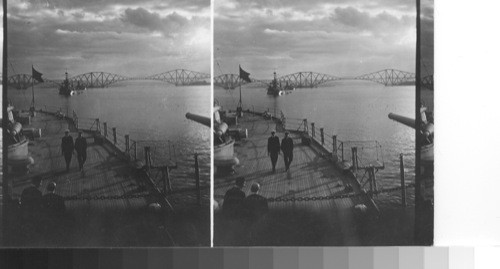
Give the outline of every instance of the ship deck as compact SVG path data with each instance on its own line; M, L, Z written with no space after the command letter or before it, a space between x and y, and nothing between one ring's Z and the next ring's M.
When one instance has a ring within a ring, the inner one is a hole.
M272 120L267 120L260 116L247 113L243 117L238 119L239 128L248 129L248 138L237 142L235 146L235 154L241 163L235 168L236 173L230 176L215 178L214 189L216 199L221 202L226 191L233 186L235 177L243 176L246 180L246 185L243 190L248 196L252 182L257 182L262 186L259 194L267 198L290 198L331 196L347 193L344 189L347 184L352 185L355 192L359 193L360 189L356 187L355 180L336 168L330 159L324 156L320 150L311 145L302 145L300 135L292 132L290 135L294 141L294 158L289 171L285 171L283 156L279 155L276 172L272 173L271 161L267 154L267 139L270 135L271 130L277 130L277 137L283 138L283 130ZM359 245L359 239L356 233L355 216L353 207L360 203L367 203L365 196L361 195L356 197L319 200L311 199L307 201L281 201L269 202L269 210L291 209L300 209L319 213L327 218L332 226L340 228L342 245Z
M29 142L29 153L35 162L30 168L29 173L12 175L12 197L18 200L23 189L30 185L31 177L42 176L42 183L39 189L43 194L47 193L46 188L48 183L53 181L57 184L56 193L66 198L71 197L78 197L78 199L66 199L65 203L67 212L73 223L68 240L54 245L59 246L167 246L176 244L171 236L172 230L168 232L165 224L175 222L171 219L166 221L163 215L147 210L147 205L155 199L144 180L127 161L122 158L117 150L106 143L95 143L92 134L83 132L83 136L87 138L87 160L84 167L84 175L79 171L76 153L71 160L70 172L66 172L65 160L61 153L61 139L66 129L70 129L71 136L75 139L78 134L71 121L58 118L53 115L38 112L28 127L41 128L42 137ZM13 245L32 246L46 246L50 244L43 240L36 242L17 242L15 237ZM125 195L136 195L141 197L122 197ZM184 220L179 219L176 225L180 225Z
M23 189L30 185L30 179L35 176L42 176L42 183L39 189L44 193L48 183L54 181L57 185L56 193L64 197L77 196L116 196L128 194L146 194L145 190L140 190L138 180L130 175L131 169L127 163L117 157L116 152L105 144L96 144L89 133L82 133L88 144L86 162L84 166L85 175L83 176L79 171L76 153L71 160L70 171L66 172L65 160L61 152L61 140L66 129L70 129L70 134L75 140L78 135L77 130L69 122L44 113L38 113L32 120L30 127L42 129L42 137L29 142L29 154L35 161L34 165L30 166L30 172L23 175L16 175L13 181L13 198L18 199ZM143 198L135 199L97 200L68 200L65 204L68 210L84 207L96 210L105 210L109 209L116 210L128 210L147 206L147 201Z

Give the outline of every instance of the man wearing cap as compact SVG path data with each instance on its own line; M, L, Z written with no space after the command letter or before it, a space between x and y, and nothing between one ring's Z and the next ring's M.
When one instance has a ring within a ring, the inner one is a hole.
M77 158L79 165L79 169L83 174L83 167L86 160L87 154L87 144L86 140L82 135L82 131L79 131L78 137L75 140L75 150L77 153Z
M293 159L293 149L294 145L293 144L293 140L289 137L289 133L287 130L285 133L285 136L282 140L281 145L281 149L283 153L284 160L286 171L288 171L291 163Z
M245 180L242 176L235 179L235 186L228 190L224 196L223 209L223 213L228 216L237 217L241 217L243 214L243 202L246 196L242 189L245 185Z
M57 194L55 194L56 187L56 183L55 182L51 182L46 186L47 194L43 195L42 200L42 204L47 213L52 216L56 216L60 215L64 213L66 209L63 197Z
M41 223L44 227L44 234L46 242L55 243L61 242L67 233L69 223L68 222L65 213L66 209L63 197L55 193L56 187L56 182L51 182L46 186L47 194L43 195L42 200L43 211L44 215L42 223Z
M261 217L263 215L268 212L268 203L265 197L262 196L258 194L260 189L260 184L256 182L254 182L251 187L251 194L245 198L244 202L244 206L248 217L249 219L254 221Z
M280 150L280 144L279 139L276 135L275 137L275 132L273 129L271 132L271 137L268 138L268 143L267 147L268 155L269 156L271 157L272 167L272 172L274 173Z
M42 198L42 194L39 188L43 179L39 176L36 176L31 179L31 185L23 190L20 198L20 202L21 208L26 210L29 211L34 211L39 209L41 200Z
M69 172L69 169L73 152L74 150L74 144L73 139L69 134L69 129L66 129L65 134L65 135L62 139L61 147L63 156L64 156L66 164L66 172Z
M32 240L37 240L43 233L43 229L39 224L41 219L43 218L43 214L41 214L41 208L42 194L39 188L41 184L42 180L41 176L36 176L31 179L31 185L23 190L20 199L21 217L21 221L20 226L23 231L21 237L28 242Z

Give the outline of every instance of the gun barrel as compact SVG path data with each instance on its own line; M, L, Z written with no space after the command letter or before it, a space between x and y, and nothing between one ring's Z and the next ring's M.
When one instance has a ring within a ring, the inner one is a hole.
M416 128L415 120L413 119L398 115L393 113L389 113L388 117L391 119L403 124L412 128Z
M194 121L204 125L208 127L211 127L211 119L208 117L201 116L196 114L188 113L185 114L186 118Z

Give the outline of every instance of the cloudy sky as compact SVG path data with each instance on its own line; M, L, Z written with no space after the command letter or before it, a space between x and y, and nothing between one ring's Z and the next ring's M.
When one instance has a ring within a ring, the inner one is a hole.
M434 0L421 0L421 64L421 68L422 76L426 77L425 76L433 74L434 70Z
M416 13L415 0L244 0L215 0L214 47L215 75L223 73L237 73L239 64L255 78L270 78L274 69L280 75L301 71L312 71L341 76L359 75L388 68L398 69L411 72L415 71Z
M47 78L63 78L66 68L72 76L92 71L103 71L128 76L145 76L180 68L209 73L211 52L210 7L210 0L8 0L8 51L9 73L30 73L32 64Z

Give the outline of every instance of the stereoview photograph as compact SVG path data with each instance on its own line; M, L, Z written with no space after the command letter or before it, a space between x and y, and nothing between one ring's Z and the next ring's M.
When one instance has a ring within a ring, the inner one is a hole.
M412 245L432 243L432 218L422 216L420 200L415 199L416 167L416 82L417 6L415 1L362 1L254 1L220 0L214 2L214 174L214 246L341 246L376 245Z
M8 101L4 143L8 156L3 179L3 246L29 247L210 246L210 125L204 126L194 119L210 122L211 110L210 66L211 58L211 24L210 1L159 0L85 1L81 0L59 1L41 1L13 0L7 4L7 69L2 71L8 74L7 91Z

